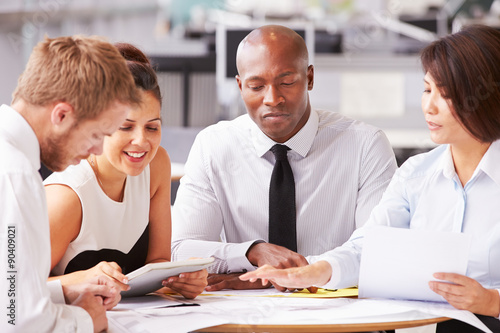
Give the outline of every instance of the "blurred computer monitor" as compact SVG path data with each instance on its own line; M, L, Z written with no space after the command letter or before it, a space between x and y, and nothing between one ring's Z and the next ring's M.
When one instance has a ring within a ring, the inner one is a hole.
M450 13L450 19L454 18L458 15L464 15L470 18L474 18L478 15L489 12L494 0L453 0L456 4L453 12Z
M236 52L239 44L251 31L260 26L259 24L251 27L234 27L223 25L218 25L216 32L216 70L218 80L233 79L237 75L236 62ZM309 52L309 60L311 64L313 63L314 53L314 39L315 33L313 24L304 22L305 23L289 23L281 24L295 30L305 41Z

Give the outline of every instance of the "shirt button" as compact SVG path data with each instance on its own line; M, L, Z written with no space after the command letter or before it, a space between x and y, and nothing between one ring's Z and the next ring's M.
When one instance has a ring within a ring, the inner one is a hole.
M243 269L242 272L245 273L247 272L247 269Z

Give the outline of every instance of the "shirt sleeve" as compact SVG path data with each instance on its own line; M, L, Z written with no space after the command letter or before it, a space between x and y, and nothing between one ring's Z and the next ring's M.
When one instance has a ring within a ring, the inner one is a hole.
M56 279L57 280L47 281L47 287L49 291L52 302L56 303L57 304L64 304L65 302L64 296L61 283L60 280Z
M374 134L373 138L363 145L363 157L361 163L355 217L356 228L360 227L366 223L373 209L380 201L384 192L391 180L397 168L397 166L393 150L387 138L383 132L379 130Z
M31 175L21 171L8 174L0 173L0 196L2 200L2 209L0 209L1 244L7 244L7 236L10 241L12 251L8 253L8 248L4 245L0 250L1 259L0 264L3 272L9 272L10 280L0 279L1 295L9 295L9 302L12 306L11 317L12 323L2 320L0 326L0 331L33 332L93 332L93 323L91 317L83 308L64 304L56 304L52 302L47 284L50 267L50 237L44 189L39 176L35 170ZM10 254L13 260L9 262L5 259Z
M358 286L361 255L364 237L370 228L378 226L388 226L404 228L408 228L410 221L410 212L408 199L404 181L398 174L405 170L401 169L395 173L380 202L373 210L366 224L362 227L355 230L349 240L341 246L318 256L309 256L306 258L310 264L323 260L328 262L331 266L332 270L332 275L330 281L322 287L330 289Z
M244 272L256 269L247 259L246 254L249 248L256 242L261 240L254 240L237 244L221 242L221 233L223 229L223 217L219 203L210 182L210 176L208 170L208 163L202 148L200 135L198 135L191 149L185 168L185 175L181 179L181 183L176 195L176 199L172 212L172 261L184 260L194 257L215 257L215 264L208 269L212 273L221 273Z

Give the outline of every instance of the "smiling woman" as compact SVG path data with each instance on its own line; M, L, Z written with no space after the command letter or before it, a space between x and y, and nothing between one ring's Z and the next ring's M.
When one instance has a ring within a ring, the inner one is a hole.
M115 279L123 290L128 290L126 274L148 263L170 260L171 225L170 204L170 160L166 151L161 147L161 96L156 75L147 58L141 51L129 44L116 44L134 77L135 83L141 90L141 103L129 111L125 120L116 132L104 138L104 146L102 155L93 155L79 164L59 173L54 173L45 180L51 233L52 279L60 279L63 285L82 281L97 275L105 274ZM207 284L207 271L200 271L169 279L165 285L189 298L195 298Z

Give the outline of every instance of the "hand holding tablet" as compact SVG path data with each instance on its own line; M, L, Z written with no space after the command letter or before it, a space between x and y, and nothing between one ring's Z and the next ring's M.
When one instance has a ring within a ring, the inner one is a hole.
M122 297L140 296L157 290L163 287L161 282L171 276L176 276L182 273L199 271L200 270L210 267L214 261L214 258L195 259L173 262L163 262L147 264L140 268L126 275L129 281L130 289L121 293Z

